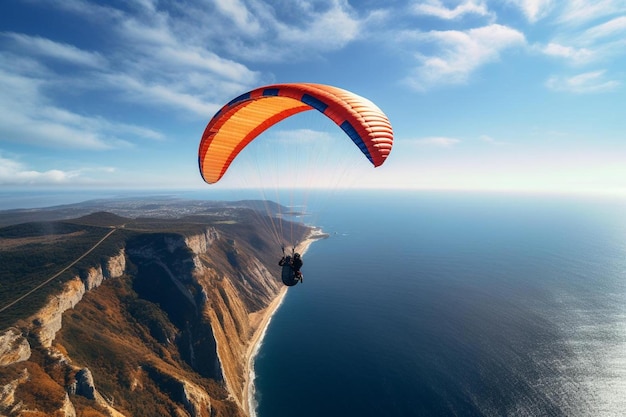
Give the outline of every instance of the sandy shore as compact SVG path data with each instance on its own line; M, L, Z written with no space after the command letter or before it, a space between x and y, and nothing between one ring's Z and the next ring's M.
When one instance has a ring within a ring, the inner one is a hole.
M289 287L283 286L277 296L266 309L261 312L260 322L257 329L252 337L248 348L246 352L244 374L245 381L242 396L242 404L246 415L251 416L255 416L254 391L253 378L254 380L254 361L272 317L281 305ZM321 235L318 229L312 231L308 238L299 244L294 250L304 255L312 243L321 238L327 236Z

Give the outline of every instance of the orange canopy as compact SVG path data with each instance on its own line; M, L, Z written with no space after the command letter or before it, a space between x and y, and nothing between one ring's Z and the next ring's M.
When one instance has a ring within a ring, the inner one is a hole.
M264 131L284 119L300 112L316 109L340 126L375 167L382 165L391 151L393 140L393 133L391 125L385 114L372 102L351 92L339 88L320 84L295 83L291 84L278 84L257 88L234 99L223 107L208 123L199 146L199 166L202 177L209 185L219 181L240 151Z

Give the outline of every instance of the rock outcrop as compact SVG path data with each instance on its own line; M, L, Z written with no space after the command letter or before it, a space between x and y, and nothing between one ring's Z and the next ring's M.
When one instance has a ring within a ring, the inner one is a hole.
M50 347L54 339L56 334L62 328L62 316L65 311L74 307L83 297L85 293L101 285L104 279L120 277L124 273L126 264L124 250L117 255L108 259L104 264L96 267L89 268L78 276L70 280L65 283L61 292L57 295L51 298L46 305L33 316L30 320L33 326L31 332L36 338L39 344L44 347Z
M84 368L79 371L76 374L75 394L80 395L88 399L92 400L96 400L96 390L93 377L89 369L88 368Z
M124 417L124 415L113 408L105 398L97 391L92 373L88 368L83 368L76 373L75 378L68 390L68 391L74 395L79 395L93 401L108 412L109 416L120 417ZM72 405L71 410L74 409Z
M0 366L8 365L28 360L31 355L30 343L25 339L18 328L10 328L0 335Z
M17 378L10 381L6 384L0 388L0 411L6 411L13 412L17 411L21 407L20 403L16 401L15 394L17 388L21 385L27 382L29 378L28 370L25 367L20 373Z
M183 240L188 248L197 255L199 254L206 253L209 248L220 236L219 232L213 227L209 227L201 234L188 236Z
M205 390L198 386L187 381L181 381L183 402L188 412L193 416L211 416L211 398Z
M76 411L74 406L70 399L68 394L66 393L62 408L61 407L60 412L66 417L76 417Z

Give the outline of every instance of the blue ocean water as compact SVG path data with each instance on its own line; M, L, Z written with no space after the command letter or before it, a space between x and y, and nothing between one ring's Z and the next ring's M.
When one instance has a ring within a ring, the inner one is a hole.
M625 201L552 196L391 192L347 194L333 202L316 220L332 237L312 244L304 259L304 283L291 288L271 322L255 362L257 417L329 416L626 416L626 206Z

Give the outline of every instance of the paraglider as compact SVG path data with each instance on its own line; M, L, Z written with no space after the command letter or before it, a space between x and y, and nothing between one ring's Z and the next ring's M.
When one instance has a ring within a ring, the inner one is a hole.
M287 83L265 86L254 89L235 98L222 107L209 122L204 131L200 144L198 154L199 170L204 181L210 184L215 184L224 176L233 161L243 149L268 129L283 120L300 113L310 110L317 110L341 128L374 167L382 165L386 160L392 148L393 140L393 132L391 124L381 109L369 100L349 91L328 85L308 83ZM300 255L292 252L292 256L283 257L279 264L282 268L282 280L285 285L291 286L303 281L300 269L302 262Z
M316 109L329 118L341 128L375 167L382 165L391 151L393 140L393 133L391 125L385 114L371 101L346 90L322 84L295 83L293 84L278 84L257 88L232 100L218 111L207 125L200 144L198 158L200 172L204 181L210 184L218 182L226 172L232 162L243 149L263 132L280 121L301 112Z
M300 269L303 265L303 262L299 253L294 253L293 257L289 255L282 257L278 264L282 267L281 278L283 283L288 286L293 286L299 282L303 283L303 276Z

